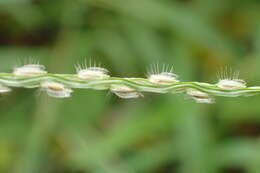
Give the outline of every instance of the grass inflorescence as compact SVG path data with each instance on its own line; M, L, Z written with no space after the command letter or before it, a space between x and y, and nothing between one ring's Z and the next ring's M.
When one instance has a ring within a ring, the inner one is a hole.
M151 69L146 78L129 78L113 77L109 75L109 71L99 65L93 64L81 66L77 64L76 68L77 74L56 74L48 73L43 65L37 63L33 64L27 64L14 68L13 73L0 73L0 94L11 92L11 87L37 88L46 91L49 96L60 98L66 98L71 96L74 88L104 90L109 90L119 97L125 99L143 97L145 92L162 93L182 93L187 95L198 103L214 103L215 101L214 97L217 96L231 97L244 96L251 96L260 93L260 87L247 87L245 81L238 78L238 73L229 72L225 71L221 73L219 81L215 84L196 82L184 82L179 80L177 75L173 73L173 69L171 66L163 65L162 68L157 64Z

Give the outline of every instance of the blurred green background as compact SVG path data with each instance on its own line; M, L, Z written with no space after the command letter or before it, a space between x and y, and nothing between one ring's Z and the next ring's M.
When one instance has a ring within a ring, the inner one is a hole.
M68 99L61 99L50 98L36 89L13 89L12 93L0 97L0 173L7 173L260 173L260 97L218 98L216 104L208 105L198 104L180 95L145 93L145 98L132 100L121 100L107 91L75 90L72 97ZM250 86L260 85L260 0L254 0L59 0L0 0L0 72L11 72L18 60L22 61L34 56L52 73L75 73L74 65L89 58L93 58L111 71L111 75L125 77L144 77L148 66L158 61L172 65L182 81L197 81L213 83L217 82L216 74L221 66L228 66L240 71L241 78L246 80Z

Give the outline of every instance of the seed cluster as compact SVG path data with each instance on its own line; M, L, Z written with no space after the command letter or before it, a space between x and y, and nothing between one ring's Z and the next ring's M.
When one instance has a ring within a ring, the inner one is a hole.
M76 67L77 73L74 78L84 82L91 82L95 83L95 81L104 83L104 87L97 86L93 89L108 89L120 98L127 99L143 97L142 91L151 91L148 86L152 86L152 92L165 93L170 92L167 89L176 87L178 85L183 84L183 88L175 88L175 92L179 92L184 93L190 98L199 103L206 103L210 104L215 102L213 95L222 95L217 93L220 91L226 93L230 93L229 96L239 96L239 91L243 92L243 89L248 89L250 92L247 93L247 95L253 95L255 90L260 90L260 87L247 87L246 82L238 78L238 73L236 73L235 77L227 76L226 73L220 75L221 77L218 82L214 85L209 84L205 83L197 83L201 86L208 87L215 87L214 92L201 88L197 88L195 84L194 86L185 85L185 82L180 82L178 79L178 75L175 74L172 67L164 65L160 71L159 65L156 65L155 68L150 71L146 79L138 78L142 80L136 82L137 85L142 85L145 89L144 90L134 86L135 84L125 82L123 81L132 78L119 78L119 82L115 80L109 75L109 71L102 67L94 65L94 66L86 66L82 67L80 65ZM59 98L66 98L70 97L73 91L71 88L74 88L63 82L58 80L54 80L51 78L44 78L48 73L43 65L35 63L29 64L14 68L12 75L17 80L24 79L31 79L39 77L42 77L40 84L38 86L41 90L46 92L49 96ZM7 87L13 85L5 85L0 79L0 94L11 92L11 88Z

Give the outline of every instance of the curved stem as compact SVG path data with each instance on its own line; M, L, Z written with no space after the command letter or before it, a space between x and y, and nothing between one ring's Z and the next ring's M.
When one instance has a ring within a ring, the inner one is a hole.
M173 84L166 85L162 85L151 83L148 79L142 78L127 78L113 77L109 77L105 79L89 80L84 80L80 79L74 74L47 74L41 75L34 77L18 77L11 73L0 73L0 84L5 86L14 87L35 88L40 87L42 82L47 81L51 81L58 82L70 88L90 89L103 90L110 89L111 85L124 85L135 89L136 91L141 92L164 93L181 93L186 92L186 88L192 88L208 94L214 96L234 97L241 96L249 96L260 93L260 87L249 87L241 89L235 89L231 90L219 88L216 84L212 84L199 82L177 82Z

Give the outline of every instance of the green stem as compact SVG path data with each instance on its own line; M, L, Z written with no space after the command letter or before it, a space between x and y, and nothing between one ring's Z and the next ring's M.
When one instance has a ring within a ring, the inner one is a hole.
M210 94L208 95L217 96L231 97L244 96L249 96L257 94L260 94L260 87L249 87L241 89L231 90L223 89L219 88L216 84L203 83L199 82L178 82L173 84L165 85L160 85L149 82L147 78L130 78L110 77L105 79L95 80L84 80L80 79L74 74L47 74L41 75L34 77L17 77L11 73L0 73L0 84L10 87L14 87L35 88L40 87L40 84L45 81L52 81L61 83L70 88L90 89L103 90L109 89L111 85L119 84L120 85L125 85L135 89L139 92L165 93L185 93L187 88L192 88Z

